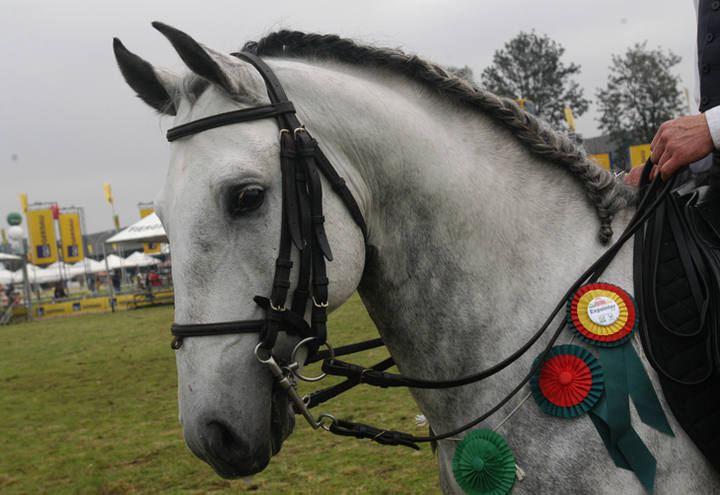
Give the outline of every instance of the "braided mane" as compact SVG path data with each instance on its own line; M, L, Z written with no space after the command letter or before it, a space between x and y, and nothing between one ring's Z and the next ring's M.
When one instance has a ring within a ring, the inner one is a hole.
M429 87L437 93L453 100L462 102L498 120L535 154L566 167L580 179L597 211L601 224L599 235L601 242L607 243L612 236L611 222L616 212L634 202L636 197L635 190L625 185L611 174L586 158L584 150L573 143L567 136L552 129L545 123L522 109L513 100L495 95L477 87L465 80L447 72L444 68L398 50L361 45L352 40L333 35L309 34L296 31L283 30L271 34L256 42L247 42L243 49L262 56L303 57L329 59L349 64L385 68L404 75Z

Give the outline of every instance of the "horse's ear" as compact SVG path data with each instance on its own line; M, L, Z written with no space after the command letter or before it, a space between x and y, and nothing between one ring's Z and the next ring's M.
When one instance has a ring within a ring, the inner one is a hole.
M235 95L246 95L254 99L262 99L266 98L265 86L257 72L250 70L251 66L235 57L215 51L199 43L185 33L168 25L156 21L151 24L168 39L187 66L196 74L220 86L229 93Z
M165 70L156 67L128 50L119 39L114 38L113 48L118 65L126 81L142 100L160 112L175 116L177 108L176 104L180 78Z

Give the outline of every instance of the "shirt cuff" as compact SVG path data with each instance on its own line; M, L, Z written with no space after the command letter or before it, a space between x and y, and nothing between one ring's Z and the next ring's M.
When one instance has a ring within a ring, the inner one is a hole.
M720 106L716 106L711 108L704 112L714 146L716 150L720 149Z

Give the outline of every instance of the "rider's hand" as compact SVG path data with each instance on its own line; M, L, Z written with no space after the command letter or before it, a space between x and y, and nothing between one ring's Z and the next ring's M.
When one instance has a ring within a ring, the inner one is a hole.
M629 173L626 174L623 178L624 183L637 187L639 186L640 180L643 170L644 166L636 166L631 169Z
M714 146L706 118L704 114L685 116L663 123L658 130L650 146L651 152L651 161L657 165L651 172L651 180L660 172L663 180L667 180L674 172L707 155L713 150Z

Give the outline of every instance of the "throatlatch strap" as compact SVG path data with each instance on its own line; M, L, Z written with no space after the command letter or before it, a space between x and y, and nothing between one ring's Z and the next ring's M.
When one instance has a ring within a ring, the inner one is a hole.
M319 173L316 164L317 143L305 131L296 133L298 153L302 158L308 180L308 190L310 194L310 200L312 225L312 229L318 246L328 261L332 261L333 257L325 231L322 201L322 187Z
M295 179L298 196L299 212L302 236L304 244L300 252L300 264L298 272L298 281L297 286L293 294L292 311L297 314L304 315L306 310L308 300L310 296L310 280L312 260L312 243L311 214L308 196L304 191L307 191L307 182L304 168L300 166L295 167L296 172Z
M290 130L283 129L280 136L281 146L281 158L283 211L289 230L293 242L299 250L303 249L304 241L300 223L300 210L298 202L298 196L296 188L296 164L297 154L294 141Z
M346 206L351 215L363 234L363 237L367 243L367 227L358 204L343 179L325 156L319 146L315 142L315 159L318 167ZM254 66L262 76L266 84L270 100L274 103L289 101L283 87L270 67L258 56L250 52L243 51L231 54L243 60ZM280 118L285 119L283 126L293 131L302 127L299 121L294 113L283 113Z

